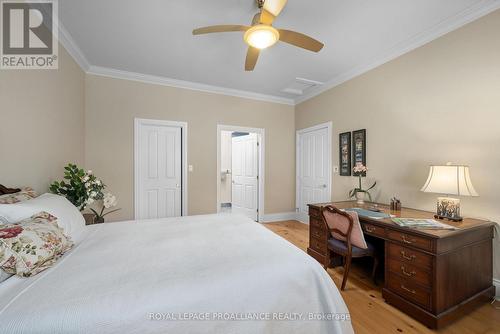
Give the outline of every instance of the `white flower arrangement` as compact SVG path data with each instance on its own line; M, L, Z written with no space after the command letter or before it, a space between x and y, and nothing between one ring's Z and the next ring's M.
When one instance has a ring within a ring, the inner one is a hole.
M94 214L95 215L94 220L96 223L100 223L104 222L104 217L110 214L119 210L121 210L119 208L105 212L105 209L109 209L114 207L117 205L117 201L116 196L108 192L103 195L102 203L102 207L99 213L96 210L92 209L91 210Z
M103 193L106 186L102 181L95 176L91 170L86 171L78 167L74 164L69 164L65 167L64 180L60 182L54 182L50 187L51 192L65 197L81 211L82 211L90 205L102 201L102 208L99 213L93 209L89 209L94 213L96 221L103 222L104 220L104 216L105 216L120 209L115 209L104 213L105 209L109 209L117 205L117 200L115 196L109 193Z
M108 209L116 206L117 204L117 200L115 196L110 193L107 193L104 195L103 202L104 207Z

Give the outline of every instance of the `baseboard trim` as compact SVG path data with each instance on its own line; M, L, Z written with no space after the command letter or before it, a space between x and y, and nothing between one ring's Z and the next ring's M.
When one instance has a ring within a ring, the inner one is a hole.
M495 298L498 300L500 300L500 279L493 279L493 287L494 285L496 289Z
M297 220L297 213L295 212L284 212L286 213L282 213L264 214L263 216L260 220L259 222L263 223L276 222L290 220Z

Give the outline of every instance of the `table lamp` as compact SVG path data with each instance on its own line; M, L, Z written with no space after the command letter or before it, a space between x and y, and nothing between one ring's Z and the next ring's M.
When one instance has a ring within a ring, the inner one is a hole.
M434 218L444 219L448 219L452 221L462 221L463 219L460 215L460 199L450 197L450 195L459 196L479 196L472 185L468 166L460 165L453 165L450 163L444 166L430 166L429 176L421 191L425 192L443 194L447 196L443 197L438 197L437 204L437 213Z

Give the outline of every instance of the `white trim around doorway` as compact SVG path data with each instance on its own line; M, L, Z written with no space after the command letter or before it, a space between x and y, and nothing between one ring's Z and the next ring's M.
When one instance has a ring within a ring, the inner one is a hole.
M223 131L240 132L255 133L260 135L259 144L259 166L258 199L258 221L261 222L264 218L264 197L265 193L264 189L265 183L265 129L261 128L256 128L237 126L217 124L217 165L216 176L217 192L216 209L218 214L221 210L221 204L220 197L221 191L220 187L221 159L221 132Z
M296 206L297 220L302 221L300 222L308 223L309 220L307 216L299 213L299 205L300 199L299 192L300 186L299 182L300 160L300 146L299 139L300 135L306 133L323 129L327 128L327 144L328 142L327 152L329 152L327 160L327 171L329 169L327 186L328 200L329 202L332 198L332 180L333 176L332 163L332 122L328 122L320 124L308 128L302 129L296 131Z
M183 122L163 120L154 120L150 119L134 118L134 215L135 219L138 219L139 197L139 161L138 157L139 147L139 127L142 125L149 125L164 126L177 127L181 128L182 148L181 146L182 164L182 186L181 193L182 203L181 208L182 216L188 216L188 182L187 147L188 149L187 140L187 136L188 126L187 122Z

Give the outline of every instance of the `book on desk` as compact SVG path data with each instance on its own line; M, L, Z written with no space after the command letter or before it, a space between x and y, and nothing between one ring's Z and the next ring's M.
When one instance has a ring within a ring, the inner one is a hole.
M384 264L384 277L383 298L390 304L432 328L442 327L469 311L478 305L491 299L495 294L493 283L493 266L492 255L493 223L475 219L465 219L461 222L449 222L456 229L425 229L401 226L391 219L433 219L434 213L420 210L404 208L400 211L390 211L387 205L377 205L381 212L371 212L369 209L373 204L358 205L353 201L317 204L309 204L310 238L308 254L325 266L329 266L332 260L328 246L328 239L332 237L321 215L321 208L329 204L345 210L356 208L364 234L383 240Z

